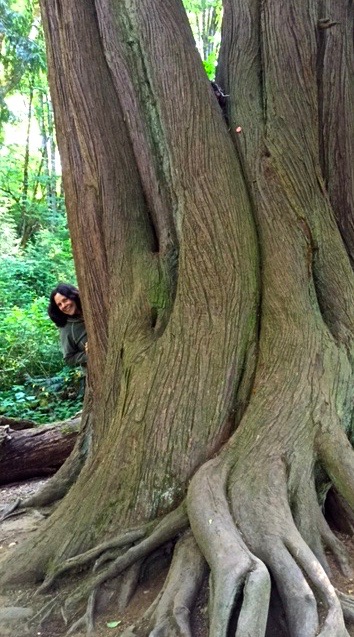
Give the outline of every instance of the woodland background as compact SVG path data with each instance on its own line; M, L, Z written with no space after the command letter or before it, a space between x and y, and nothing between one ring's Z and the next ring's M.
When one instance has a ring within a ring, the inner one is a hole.
M46 55L39 6L37 0L0 0L0 317L0 415L33 419L39 423L68 418L80 409L82 398L80 394L80 370L64 367L58 343L58 332L47 316L48 295L58 281L76 282L76 280L66 216L59 155L57 150L53 114L47 79ZM221 15L221 0L185 0L184 2L207 75L213 80L220 39Z

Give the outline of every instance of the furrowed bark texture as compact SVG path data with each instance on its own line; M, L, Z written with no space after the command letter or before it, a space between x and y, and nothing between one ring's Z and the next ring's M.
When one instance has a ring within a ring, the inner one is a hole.
M329 21L330 26L320 29L318 33L319 43L319 114L321 126L321 135L320 139L323 174L329 198L334 210L342 236L352 263L354 252L354 177L353 164L354 142L354 123L352 115L354 104L353 34L354 20L353 4L349 2L334 2L329 1L323 2L321 18Z
M41 590L47 590L62 573L88 565L95 559L94 573L70 601L70 609L88 597L87 613L81 620L91 629L95 600L107 580L120 584L124 571L133 583L146 556L168 542L179 540L163 592L139 625L125 635L191 637L190 613L202 580L206 561L210 569L210 637L226 637L233 626L236 637L265 637L272 580L276 585L291 637L347 637L342 608L348 617L351 601L333 590L324 545L331 549L344 573L350 568L344 549L331 531L318 504L315 482L316 463L334 484L339 495L354 509L354 455L345 433L351 431L353 395L354 278L350 262L351 184L351 30L341 23L353 20L348 2L225 0L222 45L217 79L229 97L229 132L201 67L181 3L177 0L77 1L43 2L57 121L79 271L84 287L84 307L94 354L88 370L94 399L92 445L78 480L31 546L31 564L25 546L7 560L7 579L43 578L51 565ZM332 93L343 95L341 131L328 133L335 109ZM190 554L197 571L183 586L180 575ZM140 539L119 535L126 523ZM195 539L180 538L189 523ZM318 614L317 599L323 603L324 615ZM65 544L60 538L62 525L66 528ZM348 186L344 214L344 181ZM339 23L343 38L334 36ZM186 504L174 510L187 493ZM182 590L175 606L176 586ZM330 77L337 88L329 91Z
M48 41L53 93L74 245L78 244L79 279L83 275L84 308L89 317L88 330L90 349L89 379L96 401L93 411L94 427L91 454L62 511L60 506L48 522L53 539L52 547L38 545L38 563L33 571L40 576L53 553L71 555L120 525L123 518L129 525L163 514L182 499L188 479L202 462L221 447L234 425L233 412L244 407L236 401L237 387L242 386L244 402L250 380L243 381L244 369L252 367L252 347L256 338L257 258L255 234L249 201L231 141L197 53L183 8L176 2L123 3L118 12L112 3L91 5L88 1L43 3ZM109 346L106 351L97 340L102 333L102 320L106 320ZM64 550L54 529L62 526L65 517L67 530ZM156 149L149 167L140 158L152 148ZM108 303L92 297L97 289L109 295ZM191 90L175 108L186 80ZM151 182L159 185L162 195L155 201Z

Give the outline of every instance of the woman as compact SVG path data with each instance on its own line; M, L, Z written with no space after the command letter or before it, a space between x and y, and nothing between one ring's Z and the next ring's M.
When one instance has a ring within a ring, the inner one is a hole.
M50 300L48 308L48 314L51 319L60 329L60 336L61 346L65 362L70 366L76 366L81 365L86 374L87 356L87 337L85 325L83 317L79 291L76 287L70 284L61 283L50 293Z

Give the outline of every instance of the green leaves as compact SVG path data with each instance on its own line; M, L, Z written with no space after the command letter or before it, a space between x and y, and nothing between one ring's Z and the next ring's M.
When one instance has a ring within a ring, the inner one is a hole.
M65 368L59 373L52 377L32 378L27 378L23 385L15 385L6 390L0 389L0 413L9 417L31 419L38 423L45 423L58 420L66 420L76 414L82 408L82 378L80 370Z
M208 55L207 59L203 61L203 65L206 73L209 79L212 80L215 78L215 73L217 62L217 54L215 50Z
M45 48L43 36L41 28L38 3L34 0L26 0L21 8L12 0L0 0L0 32L3 38L1 62L3 69L3 81L7 83L9 89L17 86L23 75L26 71L37 72L40 70L46 70Z
M75 281L75 277L68 231L64 225L56 234L43 229L38 235L36 243L30 243L25 250L17 250L13 254L0 256L0 413L13 417L31 418L38 422L45 422L68 418L80 409L81 399L77 399L80 387L80 379L77 375L77 370L63 370L63 360L59 344L58 331L47 315L48 296L59 280ZM0 216L0 235L2 225Z
M121 620L117 621L111 621L106 623L108 624L106 624L108 628L114 628L118 627L121 623Z
M194 36L197 47L199 51L207 74L210 79L214 79L221 36L222 8L222 0L183 0L183 1Z
M15 417L30 417L40 422L66 417L80 408L76 401L81 379L63 369L63 360L58 340L58 331L47 315L48 295L60 280L75 282L75 274L65 212L55 135L53 113L47 84L45 50L38 0L0 0L0 237L0 412ZM65 377L52 384L50 380L64 373ZM1 146L1 133L9 144Z

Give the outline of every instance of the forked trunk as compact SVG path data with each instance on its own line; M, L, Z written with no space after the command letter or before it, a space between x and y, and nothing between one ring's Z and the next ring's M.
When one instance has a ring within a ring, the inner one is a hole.
M191 636L189 615L205 573L205 560L211 571L209 636L226 637L238 599L237 637L266 635L271 574L276 584L292 637L345 637L344 615L354 617L350 600L333 591L323 545L330 547L346 575L351 569L343 547L331 531L319 507L315 487L315 464L319 464L348 503L354 508L354 456L344 432L351 429L353 396L354 277L341 233L350 252L351 240L345 229L354 221L352 195L348 195L343 217L343 175L351 174L353 89L350 35L354 17L346 2L269 2L226 0L218 82L229 96L229 130L202 68L180 0L134 0L130 2L43 0L51 82L69 217L90 344L89 381L93 397L91 446L79 478L41 531L28 561L28 546L7 561L8 579L45 579L42 589L48 589L60 574L95 561L95 573L68 604L72 610L81 598L90 598L84 620L90 630L98 595L106 580L127 581L133 591L143 559L159 546L178 537L169 575L160 598L132 635ZM346 152L341 153L343 133L327 134L337 108L328 89L328 54L334 48L335 74L344 68L337 90L348 98L340 105L348 137ZM327 611L320 622L315 595L319 595ZM193 564L194 573L183 579L187 565Z

